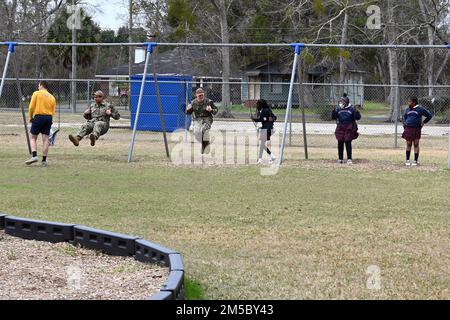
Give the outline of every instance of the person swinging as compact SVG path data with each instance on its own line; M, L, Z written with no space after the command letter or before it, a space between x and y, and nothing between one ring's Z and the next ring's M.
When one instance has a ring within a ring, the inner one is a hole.
M78 146L80 141L86 136L89 135L90 141L91 146L94 146L99 137L107 133L109 129L109 125L111 117L116 120L120 120L120 115L113 105L105 101L104 100L104 93L101 91L96 91L94 94L94 98L95 102L92 102L88 109L85 110L83 114L84 118L87 119L87 123L82 126L81 129L75 136L71 134L69 136L69 140L76 146Z
M251 117L253 121L257 122L261 122L261 127L259 130L259 138L260 142L259 149L257 164L262 164L262 157L264 149L270 157L269 164L273 163L276 158L274 154L270 151L271 145L270 139L274 129L273 125L277 118L273 113L272 110L266 100L262 99L259 99L256 104L257 114Z

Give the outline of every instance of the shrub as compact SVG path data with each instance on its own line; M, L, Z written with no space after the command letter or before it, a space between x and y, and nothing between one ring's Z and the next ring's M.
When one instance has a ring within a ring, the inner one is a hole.
M319 116L320 119L326 121L331 121L332 119L332 113L333 105L320 105L322 106L317 106L315 111Z

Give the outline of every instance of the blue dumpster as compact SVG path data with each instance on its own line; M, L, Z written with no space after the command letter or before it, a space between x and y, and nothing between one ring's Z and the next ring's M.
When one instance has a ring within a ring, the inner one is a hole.
M192 77L184 75L157 75L158 84L160 93L165 127L167 132L172 132L176 130L185 128L186 124L186 117L188 117L187 128L190 126L190 117L185 114L186 102L186 93L188 98L188 104L192 98ZM137 130L148 131L162 131L158 103L153 75L148 75L146 79L140 111L137 127ZM142 81L142 75L132 75L131 80L136 81L131 83L131 128L134 127L136 113Z

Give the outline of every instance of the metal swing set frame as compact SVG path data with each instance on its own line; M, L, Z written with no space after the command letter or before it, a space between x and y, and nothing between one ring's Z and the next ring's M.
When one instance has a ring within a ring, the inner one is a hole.
M261 44L247 43L166 43L162 42L128 43L42 43L20 42L0 42L0 45L4 45L8 46L8 51L4 68L0 84L0 98L2 92L10 61L16 46L121 46L142 47L146 47L146 55L145 62L134 123L128 155L128 162L131 162L134 148L138 120L142 103L143 93L146 80L149 62L156 46L189 47L290 47L294 49L294 57L292 65L287 104L284 122L280 153L277 165L281 165L283 160L289 121L292 113L292 102L296 73L300 74L301 70L299 63L300 55L303 48L369 48L378 49L382 48L389 49L450 49L450 45L374 45L364 44L360 45L346 44L307 44L301 43L281 44L259 43ZM159 91L156 66L152 63L157 102L160 115L161 123L165 146L166 156L170 158L166 132L163 115L161 97ZM21 96L20 81L18 77L15 59L13 57L13 64L19 97ZM25 113L23 106L19 98L19 106L22 112L28 144L29 145L29 141ZM304 107L302 107L303 136L306 140L306 127L305 122ZM448 163L448 169L450 169L450 127L449 130ZM302 81L298 81L298 89L300 96L302 92ZM308 158L307 145L305 140L304 146L305 148L305 157Z

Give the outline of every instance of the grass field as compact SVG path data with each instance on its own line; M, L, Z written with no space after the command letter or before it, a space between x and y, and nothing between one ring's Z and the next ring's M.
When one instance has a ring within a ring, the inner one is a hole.
M160 136L139 133L133 163L126 163L130 134L128 130L111 130L93 149L86 140L77 149L65 138L71 130L64 128L57 145L51 148L48 169L37 166L26 167L23 163L28 157L22 132L1 135L0 150L0 211L18 216L81 224L139 236L180 251L183 255L189 283L195 287L191 296L214 299L450 299L450 171L446 170L447 159L446 138L424 138L421 167L407 168L403 165L403 149L370 149L370 144L361 140L354 152L355 166L340 166L335 163L336 148L323 144L322 148L310 148L310 160L304 161L301 147L288 148L286 163L277 176L263 177L255 165L212 165L176 166L165 159ZM367 289L367 268L374 265L381 269L381 290ZM320 135L316 141L334 138ZM313 135L309 142L314 145Z

